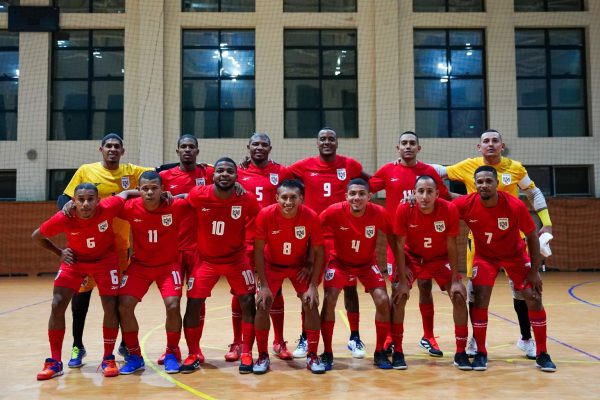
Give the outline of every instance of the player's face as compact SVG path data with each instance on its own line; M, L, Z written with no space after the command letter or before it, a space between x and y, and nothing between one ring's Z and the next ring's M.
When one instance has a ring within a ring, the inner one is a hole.
M326 156L331 155L335 155L337 150L337 145L338 145L335 131L327 130L321 130L318 135L318 140L317 142L320 155Z
M268 159L270 153L272 148L268 141L263 138L257 136L253 138L247 147L249 151L250 157L253 161L259 163L267 159Z
M104 161L108 164L118 164L120 161L120 159L124 153L124 149L120 142L116 139L108 139L100 148Z
M412 160L416 158L418 153L421 149L421 146L418 144L416 136L411 134L406 134L401 137L399 144L398 143L397 147L398 152L401 159L407 161Z
M184 139L179 142L178 148L176 150L181 162L185 164L195 164L199 151L199 150L195 142L191 139Z
M223 190L227 190L231 189L234 185L237 179L237 172L235 164L226 161L218 163L215 167L213 178L214 183L218 188Z
M76 209L76 214L79 218L84 219L88 219L92 217L95 213L97 205L99 201L98 195L94 190L88 189L80 189L74 194L73 201L75 205Z
M303 202L303 198L300 192L297 188L280 187L277 192L276 199L279 205L281 210L284 217L292 217L296 215L298 210L298 206Z
M500 156L505 146L501 138L499 133L495 132L487 132L482 135L480 143L477 146L478 149L484 157L495 157Z
M158 179L154 180L141 179L140 184L139 191L141 192L141 196L144 202L148 204L155 204L160 203L160 198L162 194L162 186Z
M475 184L476 188L482 200L487 200L495 196L497 192L498 181L491 172L486 171L482 171L475 175Z
M426 211L432 210L434 208L435 202L439 195L439 192L433 180L427 179L422 179L417 182L415 189L415 198L418 205L421 210Z
M359 212L364 211L366 207L371 198L371 195L366 187L362 185L350 185L348 189L346 194L346 198L353 212Z

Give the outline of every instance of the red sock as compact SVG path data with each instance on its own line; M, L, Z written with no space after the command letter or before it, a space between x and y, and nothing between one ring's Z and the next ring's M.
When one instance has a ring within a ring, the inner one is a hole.
M376 334L376 346L375 351L379 352L383 350L386 339L387 334L390 328L390 322L384 322L375 320Z
M456 349L456 353L466 352L465 351L467 342L468 334L468 328L466 325L462 326L459 326L455 325L455 333Z
M133 355L141 356L141 350L139 345L138 336L138 331L132 331L130 332L124 332L122 333L123 339L124 340L127 347L128 352Z
M103 357L107 357L113 354L114 349L119 330L118 328L111 328L103 327L104 354Z
M199 327L183 327L185 337L189 352L189 354L200 354L200 347L199 343L202 335L202 327L198 326Z
M233 339L233 343L242 343L242 312L240 304L238 300L237 296L232 296L231 306L232 312L232 319L233 333L234 337Z
M308 345L308 354L314 353L316 354L318 350L319 339L320 335L320 331L318 330L306 330Z
M425 303L423 304L419 304L419 307L422 319L423 331L424 332L423 336L426 338L434 338L434 303Z
M487 355L486 344L486 334L488 322L488 309L482 309L474 307L473 306L472 312L473 338L474 336L477 346L477 351Z
M360 315L359 313L355 313L347 312L347 316L349 324L350 330L352 332L358 332L359 330L359 323Z
M168 331L166 332L167 340L167 349L171 352L175 351L179 346L179 344L181 336L181 331L176 332Z
M251 353L254 343L255 337L254 324L242 321L241 326L242 324L242 353Z
M529 318L533 331L536 343L536 354L538 357L541 352L547 352L547 321L545 309L538 311L528 310Z
M62 361L62 357L61 354L63 341L65 333L65 329L56 330L52 330L48 329L48 334L51 352L51 356L54 360L58 361Z
M384 348L388 349L387 348L388 346L393 343L391 327L393 326L391 325L393 324L389 323L385 341L384 346Z
M284 297L280 294L275 296L273 302L270 312L270 316L272 321L274 333L274 343L280 343L284 341L283 331L284 325Z
M330 353L332 353L332 339L334 328L335 322L334 320L332 321L322 321L321 324L321 329L324 345L324 351Z
M258 352L259 354L268 352L268 343L269 329L263 330L259 329L255 329L255 333Z
M403 351L402 345L404 328L402 324L392 323L391 326L391 333L394 345L394 351L400 353L404 352Z

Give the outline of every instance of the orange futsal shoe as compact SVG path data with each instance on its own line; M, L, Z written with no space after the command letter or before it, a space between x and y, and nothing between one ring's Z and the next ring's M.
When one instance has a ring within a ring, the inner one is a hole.
M119 375L119 370L116 363L114 355L111 355L104 358L100 366L102 368L104 377L114 377Z
M282 360L292 360L293 356L291 352L287 349L287 345L286 347L287 342L283 341L278 343L273 343L273 347L272 351L275 356Z
M225 355L224 357L227 362L234 362L239 360L241 355L242 345L239 343L232 343L229 350Z
M37 374L37 380L48 380L55 377L63 375L63 363L55 360L51 358L47 358L45 361L43 370Z

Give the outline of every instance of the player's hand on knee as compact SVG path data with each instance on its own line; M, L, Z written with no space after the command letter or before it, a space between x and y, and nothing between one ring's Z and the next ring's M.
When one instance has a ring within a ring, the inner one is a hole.
M316 287L317 286L315 286L311 284L308 290L303 294L302 298L303 304L307 304L311 310L313 307L318 307L319 303L318 291Z
M393 285L392 294L392 300L393 304L400 304L400 303L404 297L406 301L409 299L410 294L410 290L408 286L407 282L398 282Z
M267 286L263 285L257 293L256 302L257 309L261 309L266 310L273 300L273 296L271 291L270 290Z
M302 282L308 282L311 276L312 268L312 266L308 265L302 268L298 271L297 276L298 280Z
M461 281L457 281L453 282L450 288L449 294L452 300L459 300L455 296L460 296L460 301L461 300L466 303L467 295L466 289L465 287L462 283Z
M531 270L528 274L527 276L527 280L530 284L531 283L534 294L541 295L541 294L543 290L543 284L541 278L541 277L538 271Z
M75 257L73 252L70 248L66 248L61 251L61 256L60 260L66 264L71 265L75 262Z

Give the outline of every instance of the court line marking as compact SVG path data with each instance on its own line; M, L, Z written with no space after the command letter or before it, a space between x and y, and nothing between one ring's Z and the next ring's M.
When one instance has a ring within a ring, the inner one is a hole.
M48 300L43 300L38 302L25 305L15 308L0 312L0 316L6 315L11 313L17 311L34 306L48 302L52 301L52 299L46 299Z
M592 283L600 282L600 281L587 281L572 286L568 289L568 293L571 297L580 302L594 307L600 308L600 304L593 303L585 300L581 298L574 294L574 289L581 286Z

